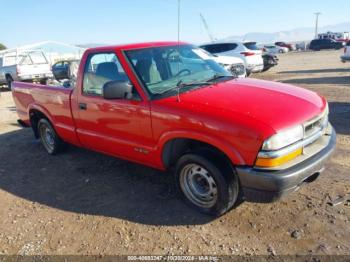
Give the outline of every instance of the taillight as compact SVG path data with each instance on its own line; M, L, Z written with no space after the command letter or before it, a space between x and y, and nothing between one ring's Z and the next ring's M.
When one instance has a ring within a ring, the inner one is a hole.
M247 57L248 56L253 56L256 54L253 52L241 52L241 54Z

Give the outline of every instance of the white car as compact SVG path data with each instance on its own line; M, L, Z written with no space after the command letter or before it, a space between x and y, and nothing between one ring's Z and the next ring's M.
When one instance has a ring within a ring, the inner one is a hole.
M350 62L350 42L347 42L346 46L344 48L344 53L341 57L341 61L345 63L346 62Z
M231 42L227 43L213 43L201 45L200 47L212 54L224 56L238 57L244 61L247 74L260 72L263 70L264 66L262 55L262 51L258 48L255 42Z
M232 73L234 75L240 78L245 78L247 75L245 65L243 60L237 57L227 56L223 56L213 55L213 60L215 61L222 66L228 71Z
M235 76L239 78L244 78L247 76L246 69L244 63L245 62L241 59L236 57L224 56L214 55L210 53L203 49L200 49L202 53L198 53L203 59L208 60L213 60L218 64L225 68L226 70L230 72Z
M274 45L267 45L263 47L263 49L266 53L273 54L278 54L285 53L289 52L289 49L287 47L283 47Z

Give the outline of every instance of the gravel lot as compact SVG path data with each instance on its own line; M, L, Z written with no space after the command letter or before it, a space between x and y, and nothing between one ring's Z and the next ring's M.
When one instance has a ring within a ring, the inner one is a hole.
M322 176L315 182L304 187L299 191L280 201L272 204L243 203L227 214L215 220L197 213L186 206L171 192L171 176L144 167L81 149L72 147L64 154L53 157L47 155L38 141L34 140L30 129L22 129L17 126L15 109L10 92L0 92L0 254L18 254L22 255L45 254L93 254L97 255L132 254L189 254L193 255L206 254L218 255L231 254L320 254L350 254L350 203L346 201L333 207L327 203L341 196L350 196L350 73L349 64L342 64L339 59L340 51L329 51L312 53L293 53L280 56L280 65L267 73L253 76L298 85L319 92L330 101L330 119L338 133L337 150Z

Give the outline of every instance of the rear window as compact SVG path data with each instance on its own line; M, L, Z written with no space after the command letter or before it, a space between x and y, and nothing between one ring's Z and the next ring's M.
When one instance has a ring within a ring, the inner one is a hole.
M256 50L256 51L260 49L258 47L256 43L257 42L249 42L242 44L247 48L251 50Z
M32 52L29 54L31 59L34 65L35 64L46 64L47 62L46 58L45 57L42 52Z
M215 44L202 46L200 47L207 51L211 53L221 53L231 51L237 48L238 45L234 43L225 43L221 44Z

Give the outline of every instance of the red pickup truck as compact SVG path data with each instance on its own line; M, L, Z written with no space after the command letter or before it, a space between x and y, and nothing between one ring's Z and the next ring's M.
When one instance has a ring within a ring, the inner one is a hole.
M61 151L67 143L146 165L161 170L173 170L178 189L186 202L200 211L217 217L232 208L238 197L252 201L269 202L298 189L303 183L312 182L318 177L335 146L336 134L328 120L328 105L325 99L314 92L284 84L250 79L238 79L215 62L201 49L189 44L173 42L148 43L116 46L89 49L83 55L74 87L69 88L14 82L12 90L21 124L31 126L36 138L40 138L44 147L50 155Z

